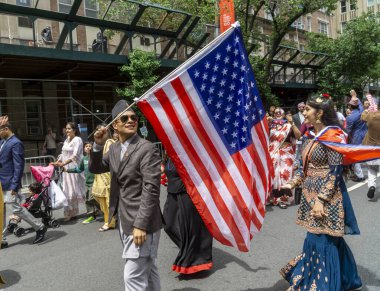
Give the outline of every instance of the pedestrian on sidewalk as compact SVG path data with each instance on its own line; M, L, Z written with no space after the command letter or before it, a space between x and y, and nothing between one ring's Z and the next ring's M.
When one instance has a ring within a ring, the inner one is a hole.
M165 223L164 230L180 250L172 266L173 271L183 274L191 274L206 270L211 269L213 265L212 260L212 244L213 240L211 235L207 229L201 217L193 203L172 161L168 158L165 164L165 173L168 180L167 189L168 193L163 215Z
M367 126L365 122L361 120L361 115L364 109L361 101L357 96L356 92L353 89L350 91L351 99L348 104L350 111L351 109L351 113L346 119L346 130L349 135L350 140L350 144L358 145L361 144L367 132ZM365 180L363 172L360 163L353 164L354 174L355 174L351 179L352 181L357 182L361 182Z
M62 189L68 201L68 206L64 206L64 221L66 222L76 218L79 213L79 202L84 200L85 192L85 179L83 173L75 175L63 172L62 177ZM78 135L79 131L76 125L72 122L68 122L66 125L66 139L62 148L62 152L57 161L51 164L58 167L65 167L65 169L73 169L78 166L83 157L83 144L82 140Z
M313 95L308 99L305 110L305 122L310 123L314 128L315 137L306 142L303 152L303 171L298 173L292 181L282 188L290 189L302 184L302 194L300 206L298 210L296 223L304 227L307 231L302 253L289 262L281 271L282 276L291 284L289 290L361 290L362 284L352 252L342 237L346 234L360 234L350 199L342 175L343 165L343 155L324 144L320 141L341 143L345 133L340 128L331 98L317 95Z
M92 149L92 144L89 142L84 142L84 150L85 154L78 166L74 168L68 169L66 170L63 166L63 171L66 171L68 173L75 173L79 174L84 172L85 178L85 184L86 188L85 197L86 210L87 210L86 214L87 218L81 223L85 224L89 224L96 219L96 214L99 208L97 201L93 197L92 189L94 181L94 174L90 172L88 168L89 158L90 153Z
M115 220L114 216L109 223L109 204L110 194L111 174L108 172L100 174L95 174L95 177L93 187L93 196L100 206L100 208L104 215L104 222L103 226L98 229L99 232L104 232L115 228ZM107 130L108 138L105 143L103 150L103 156L109 151L110 146L118 140L118 137L117 133L113 139L109 138L109 133ZM106 125L100 125L95 129L101 129L99 128Z
M119 141L110 146L108 153L103 156L103 146L108 138L106 128L103 127L97 130L94 136L95 142L93 151L90 160L89 170L96 174L111 172L110 218L117 213L119 230L123 245L123 252L122 256L125 260L124 275L125 290L132 291L137 290L141 291L150 290L155 291L160 290L160 280L158 271L155 261L156 260L162 220L159 197L160 193L160 168L161 160L158 148L150 142L139 137L137 133L138 125L138 117L133 110L126 110L128 105L125 100L120 100L114 107L112 111L112 117L114 121L112 125L119 135Z
M1 140L0 145L0 159L1 163L0 174L0 180L4 194L4 203L10 205L13 210L13 214L21 218L33 228L36 232L36 237L33 243L36 244L42 241L47 230L47 229L42 222L37 220L28 210L20 205L23 198L21 191L21 181L24 169L24 147L22 142L17 138L13 132L13 128L10 122L8 121L0 126L0 136ZM2 242L2 246L7 246L6 238L7 230L3 230Z
M380 111L374 111L370 112L369 110L365 110L360 117L362 121L366 122L368 129L362 144L372 146L380 146ZM379 171L380 160L378 158L377 160L369 161L367 162L368 168L368 189L367 196L369 199L373 199L376 191L376 182L377 174Z

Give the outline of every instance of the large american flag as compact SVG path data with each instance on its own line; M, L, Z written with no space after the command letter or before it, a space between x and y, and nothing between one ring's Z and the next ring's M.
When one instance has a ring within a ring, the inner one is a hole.
M211 234L223 244L236 247L242 251L249 251L251 237L261 229L265 214L265 203L273 174L268 149L268 130L263 106L261 101L252 69L244 46L240 29L237 23L137 100L137 104L151 124L177 169L193 202Z

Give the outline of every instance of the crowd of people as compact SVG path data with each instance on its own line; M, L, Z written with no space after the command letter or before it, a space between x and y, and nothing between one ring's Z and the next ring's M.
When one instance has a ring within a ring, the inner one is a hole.
M118 227L123 245L122 256L125 260L124 273L125 290L160 290L160 281L156 261L161 229L165 231L180 250L172 265L172 271L187 275L210 269L213 265L212 252L213 239L193 203L170 157L166 156L162 159L158 148L137 134L138 116L132 109L128 109L126 101L121 100L114 106L112 113L114 134L104 125L99 125L96 129L93 143L83 142L74 123L68 122L65 128L65 138L60 155L52 165L62 169L62 189L67 201L64 211L64 221L76 220L79 214L79 203L84 202L86 206L86 216L82 223L87 224L94 222L101 213L105 222L97 231L102 232ZM269 128L269 151L274 170L273 186L267 202L285 209L294 202L293 188L298 187L302 189L296 223L305 228L307 233L301 254L289 262L281 271L282 276L290 282L290 290L360 290L362 284L353 255L343 238L345 234L360 234L344 180L344 154L337 149L329 147L329 142L340 143L339 137L347 135L349 143L356 145L380 146L380 113L372 96L368 95L363 105L354 90L350 90L351 98L347 105L350 111L346 116L337 111L329 94L313 95L297 105L298 113L292 114L279 107L270 107L267 116ZM44 239L47 228L28 211L28 207L22 206L21 179L24 168L24 150L22 142L13 134L13 127L6 116L0 118L0 158L1 162L0 179L1 183L0 204L7 203L12 209L13 213L36 230L36 237L33 243L39 243ZM378 160L368 162L368 198L373 200L376 190L376 177L378 170ZM46 153L54 155L57 151L56 136L49 127L45 140ZM360 163L354 163L350 180L361 182L365 179ZM164 175L168 194L163 213L160 208L160 186ZM5 226L5 207L1 207L0 226ZM33 186L29 188L31 197L42 192ZM1 247L7 247L6 231L3 231ZM301 144L302 154L297 153L296 145L297 141Z

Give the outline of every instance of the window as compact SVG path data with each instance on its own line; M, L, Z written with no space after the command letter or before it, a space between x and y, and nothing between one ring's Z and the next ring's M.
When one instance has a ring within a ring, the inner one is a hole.
M42 130L42 116L41 105L41 101L37 100L26 100L25 102L26 122L27 134L28 136L32 136L41 135L43 131Z
M96 0L85 0L85 15L88 17L94 18L98 18L98 4Z
M374 4L374 0L367 0L367 6L373 6Z
M18 17L18 25L19 27L32 28L32 21L27 17ZM30 7L31 5L31 1L29 0L17 0L16 3L16 5L21 6Z
M16 0L16 5L30 7L31 5L31 0Z
M79 106L76 102L68 100L66 100L65 105L66 119L67 121L71 121L75 120L76 122L83 123L82 107ZM72 107L73 110L71 110L71 105Z
M307 29L310 33L311 31L312 26L312 22L311 19L312 21L311 17L307 17Z
M292 25L294 28L300 29L304 29L303 19L302 16L296 20Z
M318 31L319 33L328 35L328 23L322 21L318 21Z
M72 5L73 0L59 0L59 12L66 13L68 14L70 12Z
M347 11L347 4L345 0L344 1L340 1L341 11L341 13L346 13Z
M354 0L350 0L350 10L356 10L357 8L356 1ZM377 1L380 2L379 0Z
M146 37L142 36L140 38L140 45L145 46L150 46L150 39Z

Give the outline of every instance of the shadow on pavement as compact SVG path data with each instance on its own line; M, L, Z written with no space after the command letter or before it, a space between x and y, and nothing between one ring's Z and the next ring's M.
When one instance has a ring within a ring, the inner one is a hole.
M1 275L3 276L6 283L6 284L1 286L0 288L4 288L0 290L6 289L16 284L20 281L21 277L16 271L10 270L1 270Z
M286 280L282 279L278 281L274 286L266 288L263 288L247 289L241 291L272 291L287 290L289 288L289 284Z
M67 232L49 229L48 230L45 235L45 239L40 243L37 245L42 245L56 240L66 235L67 235ZM32 244L35 239L35 236L33 236L31 237L16 241L8 246L9 247L11 247L15 245L24 244Z
M358 270L362 280L363 286L373 287L377 287L376 289L370 288L363 288L363 290L369 290L367 289L374 290L379 290L380 288L380 278L377 277L375 273L368 269L362 266L358 265L357 264Z
M178 289L174 289L171 291L202 291L200 289L194 288L184 287L186 288Z

